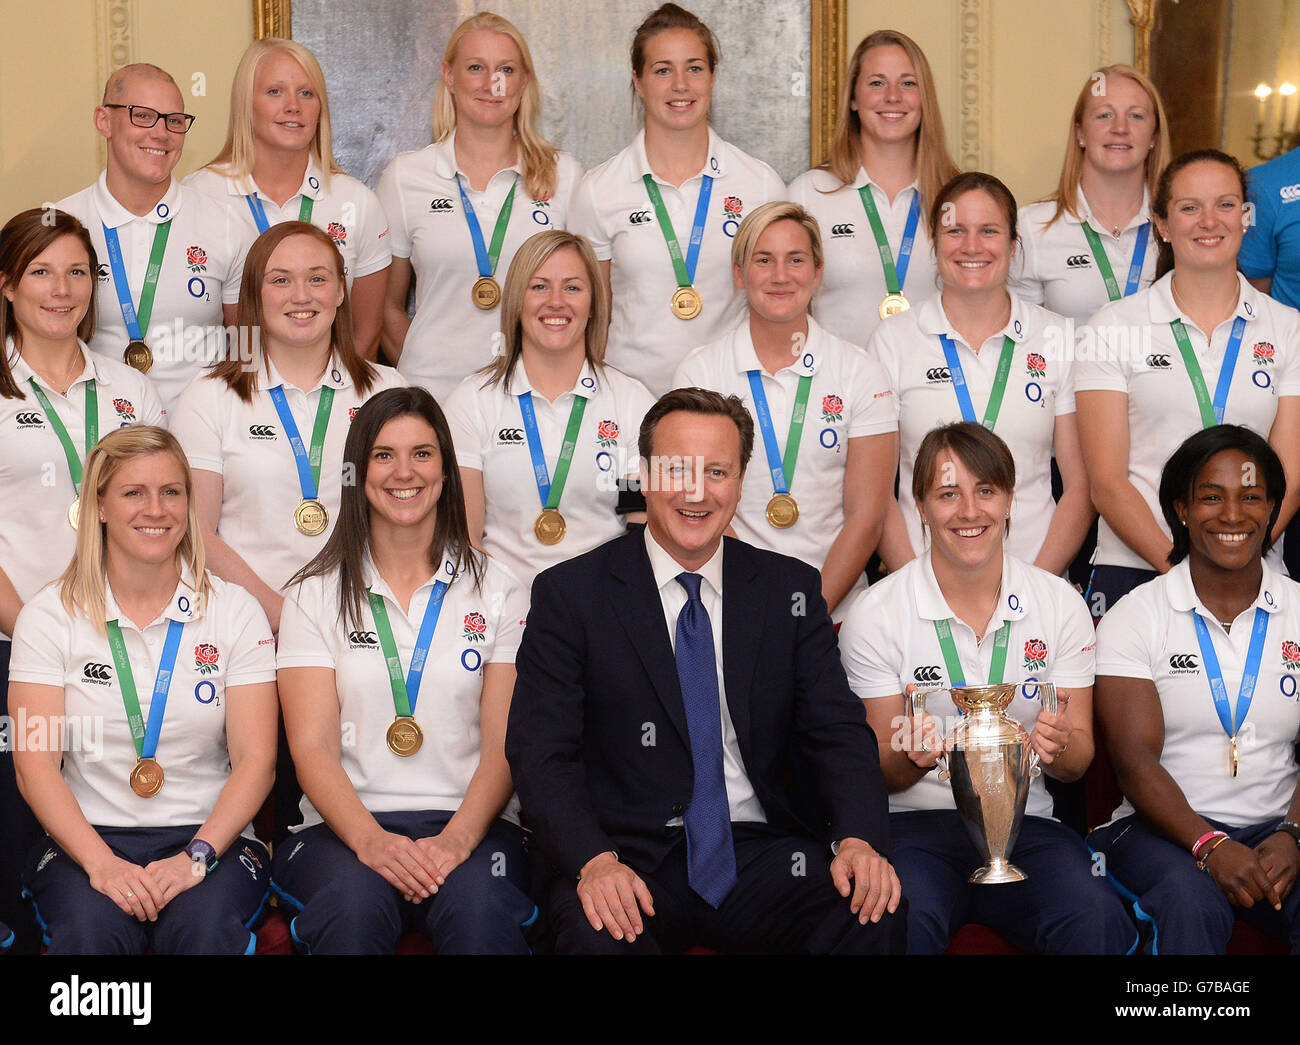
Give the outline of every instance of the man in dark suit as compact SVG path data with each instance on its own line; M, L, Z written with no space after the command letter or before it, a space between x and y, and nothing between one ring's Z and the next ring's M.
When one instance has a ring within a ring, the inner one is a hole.
M680 389L663 396L647 414L639 435L648 529L621 537L537 576L507 730L506 750L527 822L534 830L549 877L544 900L561 953L678 952L698 943L721 950L750 952L903 953L906 932L898 879L883 853L887 844L886 788L864 710L847 685L816 571L804 563L722 537L734 514L753 443L753 422L739 399L699 389Z

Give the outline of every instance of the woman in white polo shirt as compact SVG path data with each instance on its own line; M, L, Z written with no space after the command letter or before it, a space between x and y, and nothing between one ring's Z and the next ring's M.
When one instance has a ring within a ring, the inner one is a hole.
M911 492L931 536L928 551L875 585L852 606L840 634L840 648L851 688L863 700L880 748L881 767L890 790L891 857L908 900L908 953L943 953L951 934L968 921L988 925L1019 947L1043 953L1123 953L1136 943L1136 933L1115 894L1092 872L1087 850L1078 834L1052 818L1052 802L1041 776L1031 781L1025 818L1010 858L1029 878L1013 886L971 885L967 879L984 861L961 823L950 785L931 775L958 712L950 700L932 695L919 723L907 715L904 695L910 690L1006 683L1052 682L1057 688L1059 711L1043 711L1036 687L1021 687L1006 713L1025 727L1046 773L1061 781L1078 780L1092 760L1091 700L1094 637L1086 606L1066 581L1015 558L1004 545L1017 469L1007 444L981 425L961 421L930 432L922 442L911 478Z
M801 558L822 572L822 591L832 614L854 587L866 588L864 569L879 540L897 466L897 409L887 375L864 351L832 335L809 316L808 306L824 275L823 243L816 219L797 203L771 202L749 213L732 244L733 278L746 295L748 308L739 325L722 339L692 352L678 367L672 383L677 387L696 386L739 396L754 417L766 467L751 466L732 525L737 536L752 544Z
M280 636L278 659L286 726L305 793L303 827L275 853L276 892L299 912L292 922L293 937L310 953L391 953L404 927L430 935L439 953L529 953L522 929L536 914L503 737L515 678L514 659L528 609L528 595L505 568L471 547L451 434L442 412L427 391L412 388L383 391L360 409L344 452L359 481L345 490L340 524L321 553L295 577Z
M1155 278L1157 245L1148 210L1159 176L1170 160L1169 134L1163 104L1151 79L1128 65L1111 65L1094 71L1081 88L1071 116L1066 152L1057 189L1051 196L1020 209L1021 246L1011 273L1016 294L1082 324L1103 305L1147 288Z
M742 316L745 302L732 283L729 256L732 242L745 215L764 202L785 198L784 182L766 163L745 154L716 135L708 123L718 56L717 40L702 20L675 4L667 3L648 16L637 29L631 47L633 86L644 107L644 129L628 147L586 175L575 194L570 227L591 242L604 271L612 302L609 362L643 383L657 396L671 388L671 374L691 346L710 342L732 328Z
M9 696L15 715L29 722L63 722L60 731L14 752L20 788L50 837L32 850L24 877L51 954L144 953L251 954L255 940L248 928L266 902L270 855L253 834L250 822L268 793L274 773L277 708L272 637L264 613L245 591L208 575L188 465L176 439L161 428L140 425L106 434L87 458L76 554L58 583L47 586L22 609L15 632Z
M876 30L861 40L849 63L828 163L799 176L789 185L788 196L814 214L826 234L826 275L813 307L820 324L837 337L859 346L865 345L881 320L933 296L939 290L926 219L928 203L958 170L948 152L933 74L923 52L911 38L894 30Z
M194 468L198 508L214 574L245 587L257 598L277 632L282 601L280 589L322 547L337 517L342 489L351 479L341 466L343 445L354 411L375 391L404 383L393 369L364 361L355 352L341 256L325 231L302 222L283 222L262 234L248 253L239 310L239 327L259 334L250 358L233 357L194 381L183 394L172 425Z
M1093 501L1101 516L1088 602L1095 618L1101 616L1133 587L1169 569L1170 534L1161 517L1156 495L1161 469L1169 455L1191 432L1223 422L1244 424L1267 439L1283 463L1288 480L1273 538L1279 538L1300 502L1300 314L1257 291L1237 271L1237 256L1247 218L1245 175L1235 159L1214 149L1182 154L1162 172L1151 207L1161 249L1156 281L1149 289L1103 306L1079 332L1074 375L1078 406L1078 425ZM1270 555L1280 568L1280 548L1275 544Z
M162 405L148 378L119 361L89 350L95 327L95 277L97 258L90 235L77 219L60 210L29 209L11 218L0 232L0 449L0 585L0 715L8 714L4 697L14 623L22 606L61 571L75 549L74 515L85 456L101 434L129 424L163 424ZM19 874L26 848L39 836L39 829L18 796L10 759L0 759L0 835L10 843L0 848L0 919L16 927L25 922L17 902Z
M1292 955L1300 952L1300 777L1294 751L1300 728L1300 585L1272 569L1263 557L1272 540L1286 483L1282 463L1265 440L1246 426L1220 425L1194 433L1173 453L1162 471L1159 494L1161 511L1173 535L1169 572L1127 594L1103 619L1097 629L1097 710L1124 799L1110 823L1089 836L1092 848L1104 857L1108 877L1153 932L1153 953L1223 953L1238 917L1289 941Z
M573 233L554 230L534 235L520 248L507 273L501 314L504 351L490 367L465 379L447 402L446 413L457 447L471 541L508 567L528 591L536 573L618 536L630 521L643 521L639 494L627 490L625 480L638 475L636 443L641 421L654 400L639 382L604 364L609 313L599 268L588 242Z
M293 40L271 38L254 41L241 58L232 83L227 139L218 155L203 168L187 177L183 182L218 201L248 228L250 241L273 224L288 220L307 221L326 231L343 255L357 349L364 358L374 359L378 347L391 254L387 243L388 224L375 193L339 168L333 154L330 115L324 75L313 53Z
M397 155L382 174L377 191L390 225L394 259L385 308L384 352L410 382L428 388L441 403L465 377L489 363L498 352L500 283L514 254L525 239L542 229L566 227L571 197L583 170L577 160L549 144L539 132L541 93L530 51L519 30L501 16L484 11L461 22L448 40L435 99L433 145ZM406 303L412 277L416 280L415 319L407 316Z
M1015 198L1001 181L981 172L964 172L947 183L931 203L928 220L943 292L877 327L867 352L884 367L898 400L900 416L900 502L891 505L879 551L888 568L897 569L924 549L920 515L906 493L911 487L911 464L927 431L958 419L981 423L997 433L1013 450L1020 477L1013 506L1008 549L1016 557L1058 575L1065 571L1086 536L1092 514L1074 417L1071 346L1060 317L1021 299L1008 287L1007 274L1018 242ZM1051 462L1055 455L1065 487L1059 503L1052 495Z

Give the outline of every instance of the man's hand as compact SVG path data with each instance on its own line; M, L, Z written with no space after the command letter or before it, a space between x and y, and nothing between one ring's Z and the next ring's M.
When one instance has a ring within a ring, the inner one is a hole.
M631 943L643 932L642 911L648 916L654 916L653 899L644 881L625 865L620 863L613 852L605 852L593 858L581 870L577 893L589 922L597 932L605 929L616 939Z
M852 894L850 908L862 924L879 922L885 912L893 913L897 909L901 896L901 884L891 864L863 840L851 837L841 840L839 851L830 866L831 877L841 896L848 897Z

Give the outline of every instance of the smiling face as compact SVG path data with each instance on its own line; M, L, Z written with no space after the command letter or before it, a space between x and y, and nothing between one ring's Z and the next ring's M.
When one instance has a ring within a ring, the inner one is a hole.
M158 120L152 128L137 127L130 121L128 109L110 109L100 106L95 109L95 125L108 142L108 167L111 174L135 183L157 185L167 181L181 157L185 135L166 130L166 121ZM162 113L184 112L184 105L179 90L169 81L149 75L131 75L123 84L120 96L109 99L115 104L145 106Z
M380 428L368 459L364 485L365 496L370 507L370 522L372 533L377 526L410 527L425 522L434 514L443 489L443 456L432 426L422 416L406 414L392 418Z
M494 127L513 121L529 79L519 47L509 35L478 28L466 34L459 43L454 61L442 63L443 82L454 102L457 121L484 127Z
M662 416L655 430L650 461L644 462L641 483L647 507L647 524L657 543L687 570L696 570L712 557L739 504L742 489L741 438L736 423L726 416L677 411Z
M5 282L2 292L13 308L14 318L23 338L54 342L75 338L79 324L86 314L95 290L95 281L84 244L75 235L63 235L53 241L29 263L14 285Z
M584 338L592 304L592 287L588 271L577 249L570 245L556 250L535 270L524 293L520 314L523 348L525 352L559 353L582 352L585 346Z
M257 146L284 151L297 152L309 149L313 141L321 111L321 102L314 86L300 64L286 52L272 52L259 63L254 79L252 106L252 131Z
M1234 269L1244 233L1244 204L1240 179L1235 171L1221 162L1204 160L1189 164L1177 173L1171 181L1166 217L1152 216L1158 232L1172 247L1176 267L1206 271Z
M336 312L343 300L344 284L338 273L337 250L307 235L289 235L270 254L262 282L262 334L268 348L287 349L318 347L322 342L329 343Z
M1005 285L1015 248L1010 233L1010 218L1000 204L985 189L973 189L953 198L951 211L941 220L935 247L939 272L945 292L982 292Z
M106 554L117 562L156 565L173 560L186 532L188 520L188 500L183 466L170 452L156 452L128 459L118 466L99 498L99 521L105 525Z
M922 103L919 79L911 61L901 46L891 44L871 48L863 55L850 106L858 115L863 135L882 143L893 143L914 137L919 129L922 117Z
M812 242L808 231L795 220L783 219L771 223L758 238L746 268L733 267L733 278L735 285L746 292L751 312L769 323L789 323L805 315L812 297L821 282L823 271L814 264Z
M932 556L941 556L954 567L963 570L975 570L1000 557L1012 500L1011 493L976 477L957 454L943 450L935 462L934 480L918 506L922 521L930 531Z
M1175 501L1175 510L1188 528L1190 558L1206 560L1223 570L1240 570L1260 559L1274 503L1267 497L1262 470L1247 454L1235 449L1219 451L1200 470L1193 481L1189 501Z
M1105 94L1088 96L1080 121L1075 126L1076 141L1084 151L1084 164L1101 174L1122 174L1144 165L1156 141L1157 121L1152 100L1139 83L1125 76L1111 76L1105 79Z
M633 78L635 90L644 103L646 123L667 131L688 130L706 122L711 102L715 74L709 64L707 50L698 34L688 29L675 28L661 31L648 39L645 46L643 67Z

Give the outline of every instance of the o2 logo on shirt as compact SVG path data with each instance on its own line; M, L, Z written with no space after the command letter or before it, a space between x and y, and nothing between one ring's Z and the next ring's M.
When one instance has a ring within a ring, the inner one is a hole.
M740 221L743 220L743 202L741 198L736 196L727 196L723 202L723 220L722 229L727 238L734 238L738 230ZM711 162L715 171L717 170L717 161L714 157Z
M214 683L210 680L205 679L197 683L194 689L194 696L197 702L204 705L221 706L221 701Z
M472 673L479 672L482 662L482 657L480 653L477 649L471 647L465 649L462 653L460 660L464 669Z
M552 223L548 212L549 206L549 200L543 199L532 201L534 209L532 213L532 218L535 223L542 227L550 227Z

